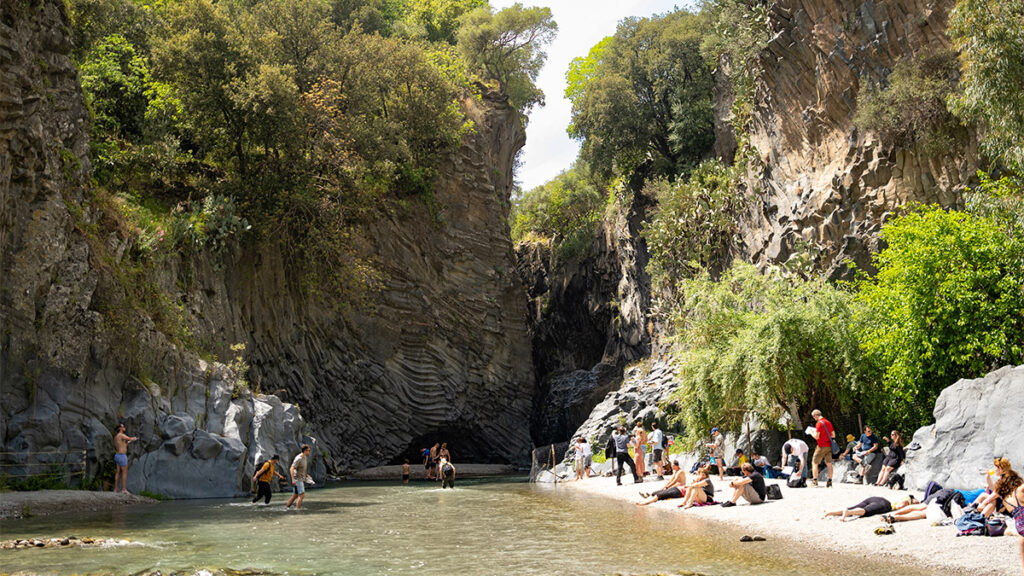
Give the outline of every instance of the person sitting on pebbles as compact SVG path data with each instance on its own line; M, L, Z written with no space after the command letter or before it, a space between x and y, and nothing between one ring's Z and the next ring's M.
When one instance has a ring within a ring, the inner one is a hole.
M657 501L678 498L682 498L684 494L683 490L686 485L686 472L680 468L678 461L673 461L672 466L673 474L662 490L657 491L649 494L641 492L640 495L646 499L636 503L639 506L644 506Z
M760 474L756 472L751 464L748 462L742 465L741 468L744 478L730 482L729 486L733 488L734 492L732 498L728 501L722 503L721 506L726 507L736 506L737 501L742 498L752 505L765 502L766 490L764 479Z
M686 499L679 507L686 509L699 504L713 503L715 489L710 478L710 465L705 465L698 469L697 476L695 481L685 486L686 492Z

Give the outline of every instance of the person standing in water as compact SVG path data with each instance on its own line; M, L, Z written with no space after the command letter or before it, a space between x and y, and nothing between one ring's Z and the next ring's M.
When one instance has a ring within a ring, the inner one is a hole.
M408 484L410 476L410 467L409 460L405 458L402 470L403 470L402 479L403 484Z
M439 470L442 482L442 489L449 488L454 488L455 470L454 466L449 462L447 458L442 457L439 464Z
M253 480L257 482L257 492L255 497L251 503L256 503L261 497L265 498L265 505L270 503L272 495L272 491L270 483L275 475L284 481L285 477L276 471L276 467L280 457L275 454L259 468L253 476Z
M308 456L312 448L307 444L303 444L301 448L300 454L296 456L291 465L290 471L293 487L293 493L286 504L286 509L289 509L293 503L296 505L296 510L300 510L305 494L305 481L307 474Z
M440 443L436 443L430 448L429 461L430 470L428 470L428 480L438 480L437 472L438 460L438 455L440 447Z
M137 440L137 437L131 437L126 435L125 430L125 425L121 422L117 427L117 432L114 438L115 452L114 460L117 466L113 492L119 492L118 485L120 480L121 493L128 494L127 485L127 469L128 465L127 454L127 448L128 444Z

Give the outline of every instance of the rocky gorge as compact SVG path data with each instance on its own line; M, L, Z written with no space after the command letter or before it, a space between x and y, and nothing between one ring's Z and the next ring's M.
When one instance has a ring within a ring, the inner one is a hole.
M477 128L442 166L434 194L439 211L419 203L364 228L358 250L383 265L381 287L370 307L336 306L310 296L285 275L284 255L268 243L242 239L218 256L205 252L168 258L146 282L178 311L192 341L209 343L203 356L160 328L148 310L132 303L117 271L131 249L131 238L105 225L102 208L89 190L89 120L74 64L66 3L49 1L3 4L0 28L0 195L2 201L0 320L0 440L8 473L33 474L55 467L81 473L80 452L85 451L85 476L98 475L112 455L111 430L121 420L140 441L130 446L131 488L177 497L224 496L246 490L253 463L276 451L288 460L303 442L315 442L313 478L396 461L435 441L445 440L462 459L486 462L523 462L529 449L528 426L533 379L525 321L525 304L516 274L506 218L514 155L524 142L522 120L500 95L465 100L465 112ZM243 344L248 376L208 357L232 358L234 344Z

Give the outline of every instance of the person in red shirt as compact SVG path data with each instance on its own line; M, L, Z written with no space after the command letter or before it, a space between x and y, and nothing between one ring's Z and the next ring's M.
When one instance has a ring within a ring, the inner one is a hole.
M833 476L832 451L832 442L835 437L834 429L831 423L823 417L820 410L815 409L812 413L812 417L816 420L814 435L817 441L817 446L814 452L812 460L812 482L816 487L818 483L818 467L820 462L824 459L828 472L828 476L827 487L831 487Z

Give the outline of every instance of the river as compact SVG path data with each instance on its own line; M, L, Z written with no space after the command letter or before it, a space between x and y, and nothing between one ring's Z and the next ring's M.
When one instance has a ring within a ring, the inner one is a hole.
M709 575L779 575L880 576L925 574L914 570L857 557L820 553L788 542L739 543L741 533L685 515L644 508L554 487L504 479L460 482L456 490L442 490L432 484L346 483L308 492L303 511L284 511L285 494L276 494L270 506L248 504L248 500L203 500L166 502L88 514L69 514L4 521L0 526L4 539L35 537L85 536L132 540L132 545L103 548L0 550L0 571L51 574L130 574L153 571L194 574L202 570L252 570L274 574L399 575L569 575L678 573L681 569Z

